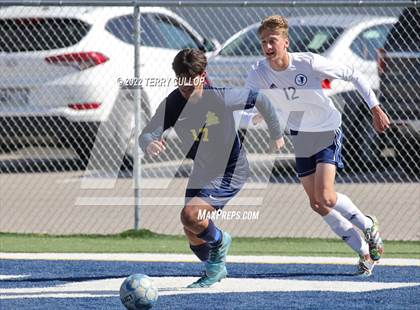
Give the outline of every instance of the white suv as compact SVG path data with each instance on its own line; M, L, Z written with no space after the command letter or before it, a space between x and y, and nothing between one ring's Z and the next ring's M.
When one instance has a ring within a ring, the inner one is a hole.
M87 160L100 124L108 123L103 144L108 146L114 142L127 139L133 128L133 88L126 85L126 80L134 76L133 8L104 8L12 7L0 9L0 103L0 144L14 146L30 143L48 144L52 142L73 147L83 160ZM153 113L159 104L174 87L174 83L169 82L163 87L146 78L175 80L171 65L174 57L179 50L186 47L199 48L210 51L215 44L203 38L189 25L177 15L165 8L141 8L141 19L140 80L135 82L142 85L143 122Z

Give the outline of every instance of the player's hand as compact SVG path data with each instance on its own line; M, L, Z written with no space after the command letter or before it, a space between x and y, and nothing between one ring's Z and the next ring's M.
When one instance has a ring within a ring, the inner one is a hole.
M281 149L285 144L284 139L282 136L281 138L277 139L272 142L272 150L277 151Z
M371 109L372 113L373 121L373 125L376 131L380 132L378 133L383 133L386 129L390 127L390 121L388 117L385 113L379 106L376 106Z
M147 153L151 156L156 156L158 155L166 149L165 142L163 139L161 140L155 140L150 143L147 147L146 149Z
M255 126L262 122L264 120L263 116L259 113L255 114L252 118L252 124Z

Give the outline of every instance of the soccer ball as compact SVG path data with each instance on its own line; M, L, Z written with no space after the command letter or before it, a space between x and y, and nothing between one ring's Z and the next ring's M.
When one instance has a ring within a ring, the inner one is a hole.
M143 274L135 274L126 278L122 284L120 288L120 297L121 301L126 308L130 310L141 310L150 309L156 301L158 297L158 292L157 288L154 284L152 279L147 276Z

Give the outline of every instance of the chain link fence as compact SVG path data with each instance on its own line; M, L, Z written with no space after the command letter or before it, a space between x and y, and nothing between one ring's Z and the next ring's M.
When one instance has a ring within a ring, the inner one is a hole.
M114 233L133 228L134 217L133 160L135 144L134 92L141 87L141 125L146 124L160 103L176 86L170 63L180 49L190 47L204 49L208 58L208 78L215 87L242 87L252 65L263 58L256 33L257 24L267 15L280 14L289 18L290 52L310 51L354 67L364 74L393 122L391 129L381 136L374 132L369 111L351 83L328 81L324 90L343 114L344 147L343 152L346 168L337 175L337 191L347 193L364 212L374 214L381 220L384 238L395 240L419 240L419 169L420 89L420 20L418 7L409 8L390 2L364 6L323 2L288 6L285 1L281 6L199 5L161 7L141 6L140 77L134 78L134 19L132 7L16 6L0 8L0 231L11 232L66 234L73 233ZM251 177L243 190L226 208L233 218L218 219L219 224L237 236L294 237L334 237L311 209L294 170L294 150L286 134L286 147L278 154L268 151L268 136L264 123L254 126L237 122L251 165ZM179 218L186 183L192 164L184 159L175 133L167 132L167 151L156 158L141 156L141 227L162 233L182 234Z

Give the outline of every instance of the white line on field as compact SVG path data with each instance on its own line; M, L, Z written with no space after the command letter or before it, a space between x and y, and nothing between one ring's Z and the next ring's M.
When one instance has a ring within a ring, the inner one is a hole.
M188 289L185 287L197 279L193 277L152 277L159 291L159 295L195 294L200 293L219 293L252 292L291 292L314 291L347 292L362 292L418 286L420 283L382 282L340 281L316 281L285 279L228 278L210 288ZM106 279L67 283L63 285L59 285L52 287L3 288L0 288L0 299L40 298L87 297L99 297L118 296L119 287L125 278L118 278L116 279Z
M86 260L109 261L124 261L147 262L200 262L194 255L184 254L166 254L144 253L0 253L0 259L45 260ZM357 264L358 258L353 257L317 257L295 256L243 256L231 255L227 257L227 262L234 263L290 264ZM380 265L391 266L415 266L420 267L420 259L382 258L379 263Z
M0 275L0 281L3 280L10 280L19 279L23 278L30 277L30 275Z

